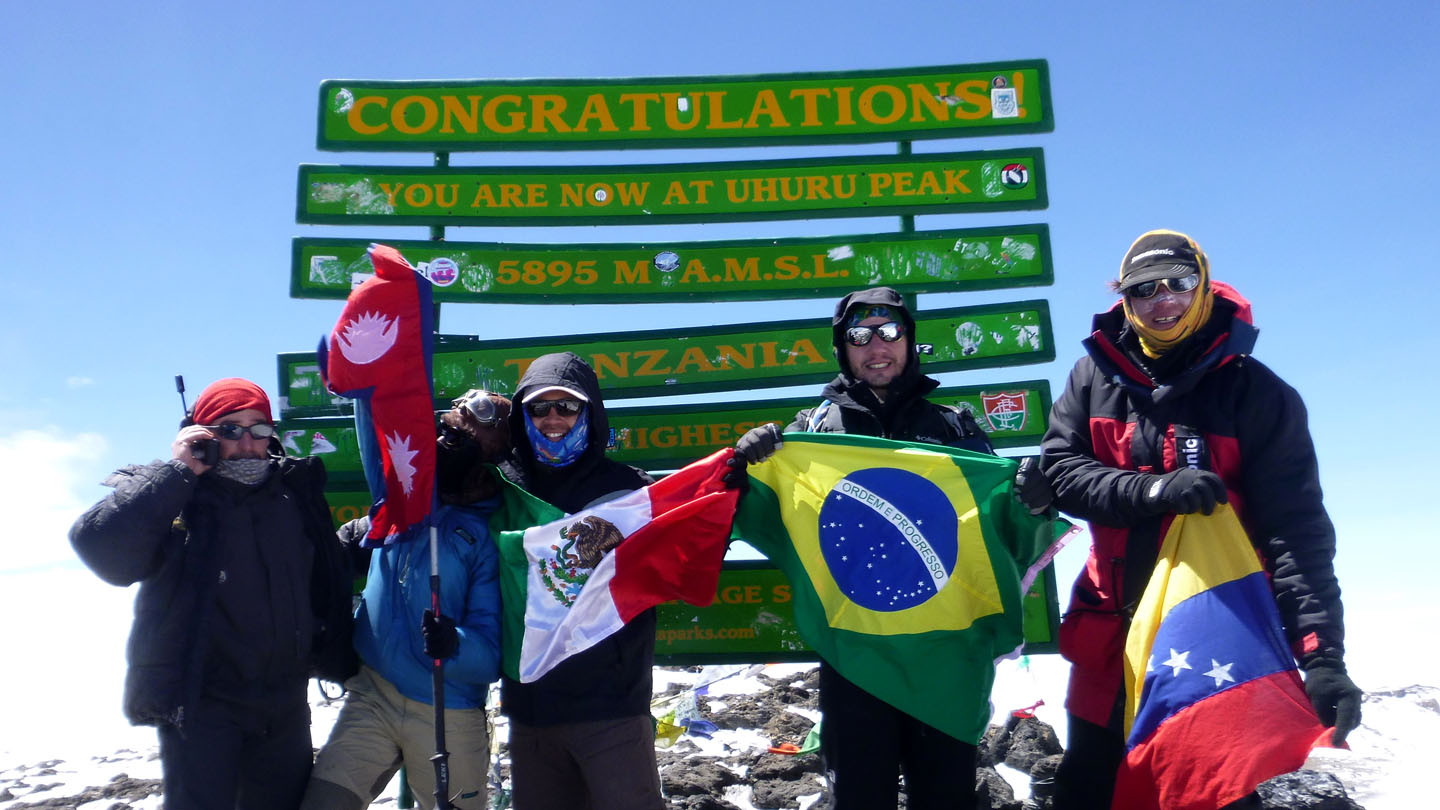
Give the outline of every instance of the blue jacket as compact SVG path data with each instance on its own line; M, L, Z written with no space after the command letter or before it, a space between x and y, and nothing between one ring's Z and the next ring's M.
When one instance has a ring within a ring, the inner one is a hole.
M483 707L489 686L500 676L500 603L497 550L488 533L488 516L499 504L498 498L463 506L440 506L436 513L439 540L440 612L456 622L459 639L457 656L444 660L445 708L464 709ZM431 607L429 538L374 549L362 598L355 617L354 646L363 662L395 686L405 697L433 705L432 660L425 655L420 628L423 612Z

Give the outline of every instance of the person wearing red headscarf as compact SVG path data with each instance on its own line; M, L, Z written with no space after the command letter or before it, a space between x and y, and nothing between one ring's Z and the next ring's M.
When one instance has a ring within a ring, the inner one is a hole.
M237 377L219 380L201 393L172 443L168 460L124 467L105 481L114 491L76 520L69 537L80 559L104 581L121 586L139 583L129 647L123 710L131 723L158 727L166 807L212 810L297 807L312 765L307 683L312 674L338 682L355 671L350 642L351 573L335 533L323 491L325 474L319 459L286 459L275 435L268 396L257 384Z

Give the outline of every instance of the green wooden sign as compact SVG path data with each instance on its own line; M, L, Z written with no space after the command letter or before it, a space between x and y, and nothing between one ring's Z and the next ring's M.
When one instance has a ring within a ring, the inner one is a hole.
M721 573L715 601L710 606L699 608L674 601L658 606L655 654L657 663L672 665L711 663L802 661L816 660L816 655L801 638L794 622L792 592L788 579L767 560L755 561L727 561ZM1025 654L1058 652L1057 634L1059 615L1053 564L1043 569L1022 601Z
M826 382L836 374L829 318L693 328L483 341L454 336L437 337L432 364L437 407L448 407L451 400L472 387L512 394L521 376L535 359L551 352L572 351L590 361L607 396L611 398L677 394ZM1055 358L1048 301L1030 300L916 313L916 329L923 368L930 373L1047 362ZM323 388L315 353L279 354L277 363L282 417L337 414L341 400Z
M819 297L863 286L888 286L909 294L1048 285L1054 281L1047 225L1026 225L893 234L719 242L563 245L379 240L400 250L432 283L436 302L581 303L656 303L693 300L721 301ZM295 238L292 253L291 297L344 300L356 282L374 273L365 250L375 239Z
M420 225L555 225L705 222L1043 209L1047 204L1042 150L1034 148L975 152L652 165L511 167L425 167L300 165L297 193L297 222L305 223Z
M790 143L847 143L1051 131L1053 124L1047 63L1043 59L1008 62L850 72L653 78L417 81L327 80L320 86L317 146L323 150L397 150L428 151L673 147Z
M816 406L820 398L816 396L751 402L606 408L610 426L608 455L618 461L651 470L675 469L725 447L733 446L740 436L757 425L772 422L787 426L799 410ZM1051 397L1048 380L1031 380L979 386L939 388L926 397L934 402L970 410L997 448L1037 445L1046 428ZM353 417L345 416L283 420L277 427L288 454L295 456L317 456L324 460L329 481L363 481Z
M352 482L329 482L325 494L336 529L351 520L368 516L372 501L369 493L362 482L358 487Z

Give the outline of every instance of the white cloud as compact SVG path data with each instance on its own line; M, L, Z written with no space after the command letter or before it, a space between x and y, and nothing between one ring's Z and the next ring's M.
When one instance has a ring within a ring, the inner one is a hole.
M66 379L66 386L73 389L87 387L92 385L96 382L92 378L80 376L71 376Z
M72 522L102 494L96 484L104 474L101 458L106 449L106 439L95 433L68 434L51 425L41 430L25 430L0 436L0 514L6 518L6 534L10 539L0 560L0 573L74 561L75 557L69 545L67 533Z

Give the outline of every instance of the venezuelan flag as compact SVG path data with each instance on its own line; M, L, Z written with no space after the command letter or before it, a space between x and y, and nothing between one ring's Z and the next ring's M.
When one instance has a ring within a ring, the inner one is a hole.
M1176 516L1166 530L1155 569L1134 617L1126 642L1127 754L1117 776L1114 809L1213 810L1242 798L1267 779L1298 769L1324 731L1308 700L1286 640L1266 575L1232 508L1221 504L1210 517L1197 514Z
M751 486L737 509L734 534L755 546L785 572L793 587L795 623L808 644L850 681L896 707L961 740L978 743L987 725L995 659L1015 651L1023 642L1021 599L1044 553L1055 541L1055 523L1032 516L1011 495L1015 461L946 447L838 434L786 433L784 447L764 463L750 466Z

